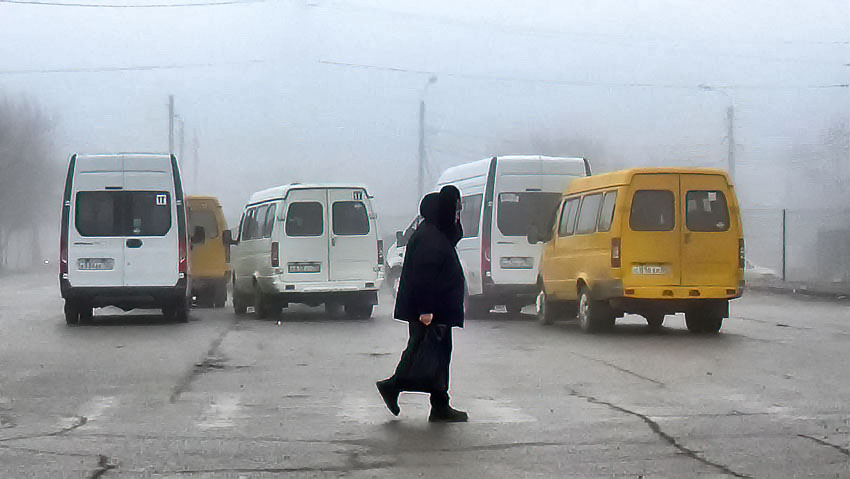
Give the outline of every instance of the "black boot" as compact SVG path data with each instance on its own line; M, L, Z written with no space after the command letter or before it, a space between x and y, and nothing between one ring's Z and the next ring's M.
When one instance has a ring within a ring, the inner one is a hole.
M428 418L429 422L468 422L468 413L454 409L449 405L438 407L432 406L430 414Z
M377 388L387 407L393 415L398 416L400 412L400 408L398 404L399 392L393 385L390 379L389 379L376 382Z

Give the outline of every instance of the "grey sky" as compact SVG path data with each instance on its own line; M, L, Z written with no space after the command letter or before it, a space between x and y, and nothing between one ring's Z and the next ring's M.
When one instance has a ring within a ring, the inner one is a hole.
M176 8L81 8L0 3L0 92L13 96L23 92L56 116L56 144L62 156L74 151L161 150L167 149L167 94L173 93L186 126L186 155L182 162L190 191L220 195L231 218L253 190L290 181L355 180L370 184L383 214L403 217L415 211L418 100L429 74L435 72L439 80L427 90L427 140L431 172L493 154L537 153L542 145L564 150L591 142L613 167L673 163L725 167L725 110L731 99L736 107L739 182L743 203L752 206L780 206L790 164L775 176L778 186L763 188L763 174L789 158L794 145L818 144L827 128L850 116L848 88L810 88L848 83L850 56L850 8L847 1L793 2L735 1L421 2L329 1L259 1L240 5ZM140 66L169 67L144 71L33 73L27 71L115 68ZM197 131L201 163L197 186L193 183L192 138ZM725 94L697 89L697 85L726 86ZM591 155L583 151L543 151L568 155ZM143 3L114 0L108 3L129 5Z

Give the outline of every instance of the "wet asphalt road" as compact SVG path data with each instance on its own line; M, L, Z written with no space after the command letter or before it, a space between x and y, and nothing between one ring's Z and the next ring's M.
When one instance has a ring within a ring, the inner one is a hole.
M233 316L231 308L194 310L189 324L171 324L154 315L97 309L94 324L66 328L54 274L32 274L0 277L0 478L81 478L464 477L686 478L690 477L827 478L850 477L850 303L749 292L732 306L732 316L718 336L689 335L682 317L668 317L663 330L650 332L640 317L629 316L607 335L582 335L573 321L543 327L530 315L497 314L468 320L466 329L456 330L451 392L454 405L471 413L468 424L428 424L428 397L414 394L401 397L402 414L396 419L384 408L373 382L391 373L406 339L406 325L390 320L391 299L387 296L371 321L328 317L321 308L296 307L272 321Z

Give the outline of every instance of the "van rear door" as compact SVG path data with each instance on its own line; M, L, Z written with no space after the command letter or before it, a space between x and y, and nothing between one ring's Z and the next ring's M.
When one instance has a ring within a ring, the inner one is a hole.
M327 282L329 277L328 245L329 241L327 201L327 193L325 189L294 189L289 191L285 205L284 223L278 236L282 238L279 247L280 266L284 282Z
M163 157L125 156L124 161L125 165L124 180L126 236L124 240L125 271L124 286L174 286L178 282L179 240L176 203L184 198L175 198L175 189L170 158Z
M682 263L681 284L689 286L724 286L736 288L738 279L738 241L741 236L738 230L738 223L730 213L730 206L737 204L725 177L721 175L701 174L682 174L680 178L682 211L681 215L684 219L684 225L682 229Z
M361 188L333 188L328 190L328 199L331 221L331 232L329 254L330 263L329 280L334 281L375 281L377 277L377 235L374 216L366 191Z
M119 287L123 285L124 277L124 246L123 229L120 219L121 191L123 187L123 157L87 157L78 159L73 181L73 193L71 200L68 230L69 234L68 265L69 283L74 287Z
M679 188L679 176L675 174L638 174L633 176L629 193L631 197L626 204L624 232L624 236L621 241L623 278L624 284L636 286L676 286L680 284L681 276L680 263L681 219L676 207Z

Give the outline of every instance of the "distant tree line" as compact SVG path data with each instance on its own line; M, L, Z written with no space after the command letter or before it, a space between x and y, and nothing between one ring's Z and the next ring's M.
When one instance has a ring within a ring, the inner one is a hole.
M29 263L34 264L42 261L40 229L55 220L61 193L57 191L57 163L54 158L51 138L52 122L35 103L25 98L13 99L0 95L0 269L8 269L11 254L29 255Z

